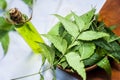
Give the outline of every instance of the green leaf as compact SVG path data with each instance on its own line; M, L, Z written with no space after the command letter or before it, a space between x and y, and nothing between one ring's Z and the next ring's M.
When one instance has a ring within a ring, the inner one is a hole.
M48 34L53 35L59 35L59 30L62 25L59 21L55 26L51 27L53 28L48 32Z
M41 73L40 76L40 80L44 80L44 77Z
M80 17L79 19L79 15L78 17L74 12L72 12L74 16L76 23L77 24L80 31L80 32L84 29L85 25L85 23Z
M7 6L7 4L6 0L0 0L0 8L1 10L5 10Z
M96 45L102 48L107 50L111 50L111 47L109 43L103 39L99 39L99 40L94 41L95 45Z
M2 38L4 38L5 35L8 34L8 31L0 30L0 40L1 42Z
M102 68L110 75L111 75L111 67L108 59L107 58L106 56L105 58L103 58L99 63L98 61L97 65Z
M120 37L119 37L115 35L111 36L111 37L108 42L112 42L120 39Z
M109 37L110 36L106 33L102 32L88 31L84 31L86 32L82 32L79 36L78 39L83 40L89 41L94 40L105 37Z
M75 70L77 71L79 75L82 75L80 76L84 79L82 80L86 80L86 74L84 66L83 61L81 61L81 57L79 56L80 55L75 52L69 52L71 53L67 53L65 56L69 65Z
M42 59L42 65L40 66L43 66L46 60L46 58L44 54L45 53L41 53Z
M80 41L75 41L75 42L69 45L68 49L73 48L71 47L77 46L81 44Z
M13 25L9 23L8 23L4 17L0 17L0 30L9 31L13 29Z
M106 41L102 39L100 39L93 42L95 43L95 44L100 47L107 50L109 54L110 54L116 58L116 59L120 60L120 47L119 43L118 43L115 41L109 43Z
M90 57L84 60L84 63L86 67L91 66L95 64L99 61L100 61L102 57L97 53L93 53L95 54Z
M0 18L0 39L4 52L4 54L6 54L8 49L9 41L9 39L8 32L12 30L13 26L10 24L6 22L5 18L1 17Z
M78 28L76 24L69 20L64 18L64 17L61 16L56 14L55 16L57 17L64 26L64 27L67 31L67 32L73 36L75 38L78 36L79 32Z
M61 52L62 52L63 55L65 53L67 48L67 44L66 40L62 38L60 36L52 35L48 35L50 34L46 35L48 34L44 35L43 36L50 40L51 44L52 42L54 46Z
M24 4L25 3L30 7L32 7L33 6L33 2L37 0L23 0Z
M1 41L2 47L4 51L4 54L6 54L8 50L9 44L9 35L7 33L2 39Z
M90 26L92 22L91 21L89 22L84 21L84 19L83 18L85 18L85 20L86 20L90 18L91 19L93 17L89 17L89 14L86 18L85 16L84 17L80 17L76 15L76 14L72 12L74 16L76 23L77 24L80 31L81 32L84 30L89 29ZM90 16L91 16L91 15L90 14Z
M69 14L66 16L65 17L66 19L71 20L71 19L73 15L71 12L70 14Z
M106 52L106 50L102 48L98 47L97 46L94 54L95 55L93 55L90 57L84 60L85 67L86 66L91 66L95 64L104 58L108 52Z
M68 46L72 43L73 39L73 38L65 29L63 33L61 32L62 33L61 37L67 41L67 44Z
M12 24L10 24L6 21L4 17L0 17L0 39L4 52L4 54L6 54L8 50L9 43L9 39L8 32L12 30L13 28Z
M48 34L55 35L60 35L58 34L62 31L60 31L60 27L63 26L59 21L58 23L54 25L48 33ZM70 20L70 19L72 16L72 14L68 14L65 18L69 20Z
M84 14L80 16L80 20L81 18L85 23L86 24L90 23L92 19L95 14L95 8L93 8L93 9Z
M87 43L81 43L81 45L79 49L80 54L82 59L84 59L88 58L92 55L93 55L95 48L95 44L93 43L89 43L85 42Z
M38 42L38 43L42 48L42 52L43 54L51 65L53 65L54 60L55 56L55 53L54 52L50 47L43 43Z

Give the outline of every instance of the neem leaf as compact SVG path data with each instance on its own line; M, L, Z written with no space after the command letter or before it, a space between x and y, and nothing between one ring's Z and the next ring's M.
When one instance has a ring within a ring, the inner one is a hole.
M0 40L1 42L2 38L4 38L5 35L8 34L8 31L0 30Z
M86 24L90 23L92 19L95 14L95 10L96 10L94 7L93 9L84 14L80 16L80 20L81 18L85 23Z
M111 47L109 43L103 39L99 39L99 40L94 41L95 45L96 45L102 48L107 50L111 50Z
M8 50L9 44L9 35L7 33L1 40L2 47L4 51L4 54L6 54Z
M40 76L40 80L44 80L44 77L41 73Z
M93 55L95 48L95 44L93 43L89 43L85 42L87 43L81 43L81 45L79 49L80 54L82 59L84 59L88 58L92 55Z
M59 15L55 14L55 15L60 21L64 26L64 27L68 32L70 34L75 38L78 36L79 32L77 25L71 21Z
M72 12L74 16L77 26L78 25L80 32L82 31L85 25L85 23L80 17L79 19L79 15L78 17L74 12Z
M86 23L87 22L83 20L84 17L80 17L76 15L76 14L72 12L74 16L76 23L77 24L80 31L80 32L89 28L91 24L91 21ZM86 19L90 19L86 17L85 17ZM89 17L89 16L88 15L88 17ZM90 16L90 18L91 18L91 17Z
M103 39L99 39L99 40L94 41L95 44L100 47L108 51L108 53L109 51L108 56L109 54L113 56L117 59L120 60L120 47L119 43L118 43L115 41L109 43Z
M0 8L1 10L5 10L7 6L7 4L6 0L0 0Z
M90 57L84 60L85 67L86 66L90 66L95 64L104 58L108 52L106 52L106 50L104 48L96 47L94 54Z
M65 56L69 65L75 70L77 71L79 75L82 75L80 76L84 79L82 80L86 80L86 74L84 66L83 61L81 61L81 57L79 56L80 55L75 52L69 52L71 53L67 53Z
M78 39L83 40L89 41L98 39L104 37L108 37L110 36L106 33L102 32L90 31L86 31L82 32L79 36Z
M111 75L111 67L108 59L107 58L106 56L105 58L103 58L99 63L98 61L97 65L102 68L110 75Z
M75 46L80 45L80 42L79 41L75 41L75 42L69 45L68 49L69 49Z
M0 30L9 31L13 28L13 25L7 22L4 17L0 17Z
M34 6L33 5L33 1L35 0L22 0L30 7Z
M47 35L44 34L43 36L50 40L51 44L52 42L54 46L61 52L62 52L63 55L66 51L67 47L67 41L61 37L56 35L51 35L47 34L49 35L45 34Z
M46 60L46 58L44 54L45 53L41 53L42 59L42 65L40 66L43 66Z
M53 35L59 35L59 28L63 25L59 22L54 26L52 28L48 33L48 34Z
M8 49L9 41L9 37L8 33L11 29L12 30L13 27L12 24L7 23L4 17L0 17L0 39L4 52L4 54L6 54Z
M58 23L54 25L48 33L49 34L55 35L59 35L59 30L62 25L59 21ZM65 18L69 20L70 20L70 19L72 16L72 14L68 14Z
M112 42L120 39L120 37L115 35L111 36L111 37L108 42Z
M38 44L42 47L42 51L44 55L50 64L53 65L54 60L55 56L55 52L47 45L43 43L38 42Z
M99 61L100 61L102 57L98 54L97 53L93 53L95 54L90 57L84 60L85 67L86 66L91 66L95 64Z

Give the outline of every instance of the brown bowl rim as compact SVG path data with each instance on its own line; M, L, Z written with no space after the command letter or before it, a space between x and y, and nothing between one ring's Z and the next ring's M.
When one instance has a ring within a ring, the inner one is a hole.
M85 69L87 72L92 70L98 67L97 66L96 64L93 65L86 68ZM57 65L58 68L62 70L70 73L75 73L73 72L69 69L63 69L61 65Z

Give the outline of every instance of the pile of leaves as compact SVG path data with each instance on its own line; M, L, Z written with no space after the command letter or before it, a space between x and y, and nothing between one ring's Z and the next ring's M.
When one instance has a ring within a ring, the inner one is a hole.
M112 32L111 28L107 28L103 22L99 22L97 18L98 18L98 15L95 14L95 10L93 7L93 9L84 14L80 16L77 15L73 12L72 12L68 15L65 17L55 14L55 16L59 19L60 23L59 21L47 34L43 34L43 36L47 38L50 42L52 44L48 45L45 43L39 43L42 48L43 53L42 54L49 62L52 65L50 66L57 67L58 65L60 66L64 69L70 69L72 73L73 72L77 72L83 79L84 80L86 80L86 67L89 67L93 65L96 65L102 68L109 74L111 74L111 69L110 62L108 58L109 57L113 58L115 61L119 62L120 60L120 52L119 37L118 37Z

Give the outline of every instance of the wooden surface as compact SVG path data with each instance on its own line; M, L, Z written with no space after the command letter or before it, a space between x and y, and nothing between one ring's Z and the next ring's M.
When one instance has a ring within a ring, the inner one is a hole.
M106 0L106 1L99 13L100 13L99 21L100 19L100 21L104 21L105 23L108 27L113 25L117 26L113 31L116 35L120 36L120 0ZM87 76L87 80L120 80L120 64L115 64L115 62L114 62L111 64L112 68L112 75L110 76L107 75L105 71L99 68L96 68L96 69L89 72L87 74L88 78Z
M115 30L113 30L116 34L120 36L120 0L106 0L106 1L99 13L100 13L99 21L100 19L100 21L104 21L107 26L109 27L109 26L113 25L117 26Z

